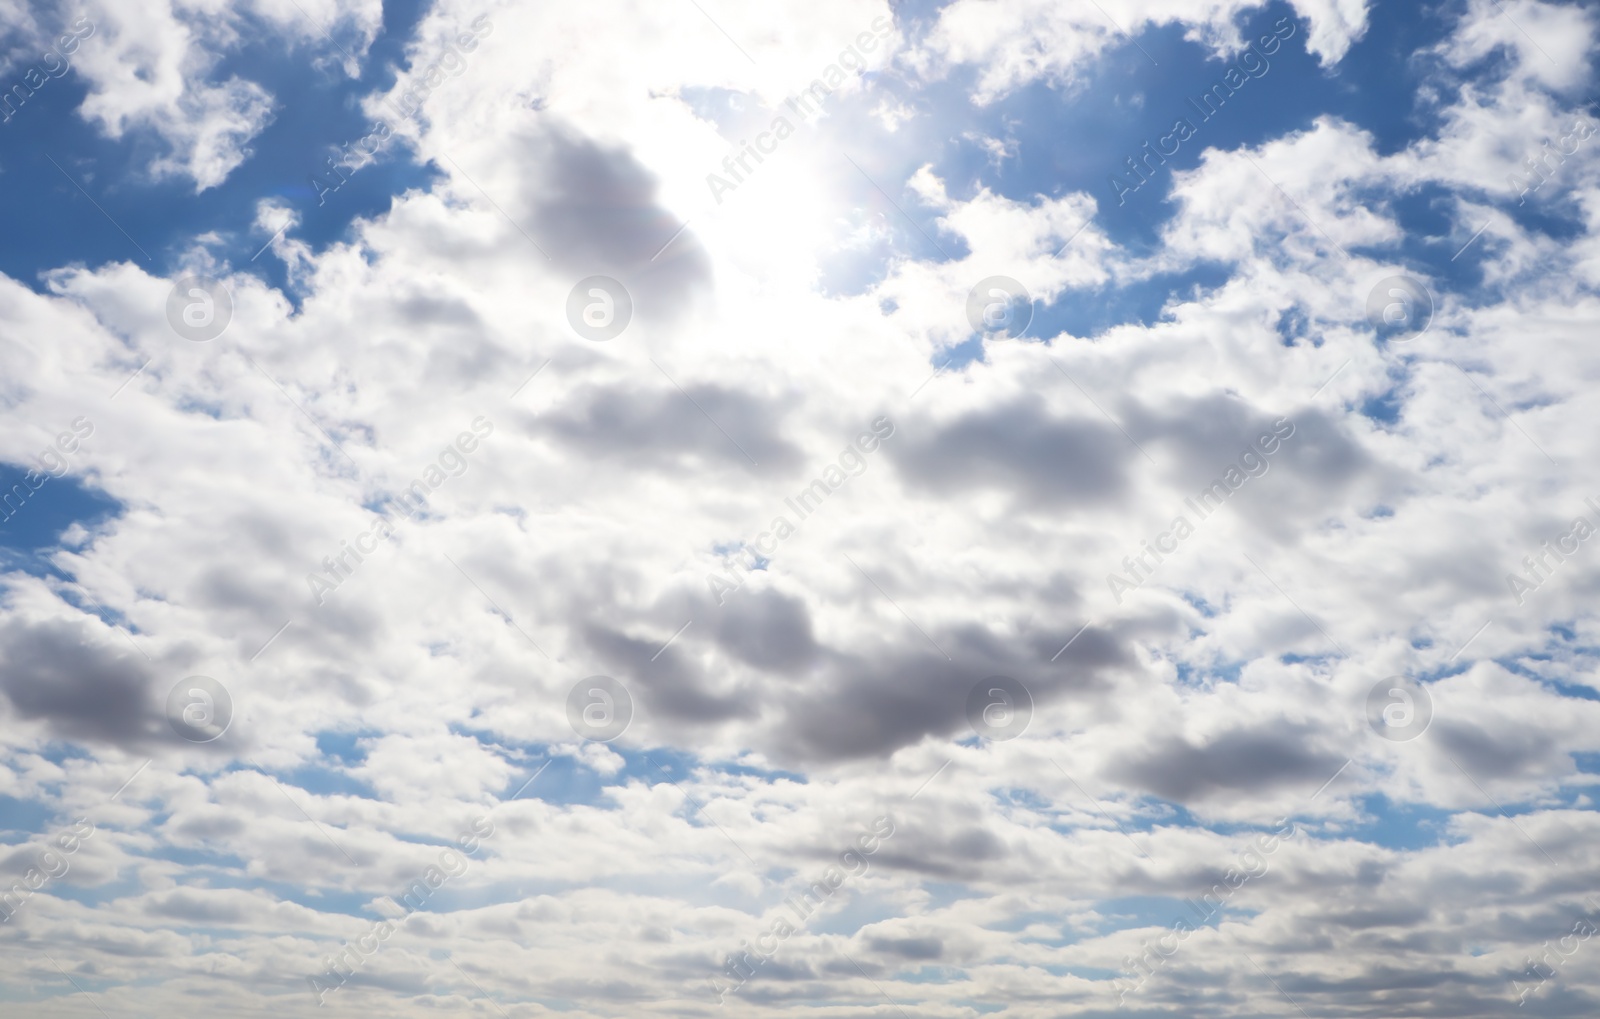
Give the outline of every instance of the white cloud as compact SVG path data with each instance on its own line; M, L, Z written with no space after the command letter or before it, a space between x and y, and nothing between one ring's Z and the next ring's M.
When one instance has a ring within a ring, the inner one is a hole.
M1135 43L1149 27L1183 25L1186 38L1205 44L1219 56L1228 56L1250 43L1238 32L1238 19L1264 6L1256 0L1208 0L1199 4L1177 0L1116 0L1097 5L1064 5L1042 0L958 0L940 10L937 22L922 45L907 56L910 65L930 75L942 76L954 65L973 65L981 69L973 101L984 105L1030 82L1042 79L1070 93L1081 87L1091 76L1095 60L1108 49ZM1310 25L1305 47L1326 66L1338 63L1367 29L1365 0L1293 0L1294 11Z
M319 63L332 60L348 76L359 72L358 62L381 26L381 5L374 0L341 9L329 0L306 4L269 0L234 6L218 0L167 0L135 7L92 0L82 7L80 19L91 29L69 59L90 90L78 112L112 139L121 139L131 130L152 130L167 147L148 167L154 177L178 175L193 179L197 193L216 186L251 154L247 144L272 120L274 101L261 85L232 74L221 78L216 72L224 57L236 51L264 25L282 36L297 53L302 46L318 54L305 72L316 75ZM54 37L57 27L48 15L33 20L30 31L40 37ZM328 32L345 39L342 47Z

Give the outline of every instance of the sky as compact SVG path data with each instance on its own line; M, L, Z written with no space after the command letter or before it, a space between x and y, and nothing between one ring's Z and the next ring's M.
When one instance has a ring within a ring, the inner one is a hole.
M0 0L0 1017L772 1017L776 1019L1593 1017L1600 1004L1600 821L1600 482L1593 396L1600 379L1600 7L1538 0L674 0L551 4L522 0Z

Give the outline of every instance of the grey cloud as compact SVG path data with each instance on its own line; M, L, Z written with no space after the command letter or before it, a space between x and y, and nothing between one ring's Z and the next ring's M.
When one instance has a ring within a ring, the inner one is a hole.
M1550 737L1549 732L1503 724L1493 734L1467 721L1435 719L1432 726L1433 733L1445 752L1479 782L1510 778L1559 777L1572 772L1571 760Z
M1296 425L1296 434L1286 441L1285 448L1300 439L1301 415L1286 414L1255 407L1231 394L1215 393L1201 398L1167 401L1159 408L1151 408L1131 399L1123 401L1118 408L1130 433L1143 444L1168 446L1177 454L1180 487L1197 489L1207 483L1230 463L1237 463L1241 451L1252 446L1258 436L1272 431L1273 422L1284 416ZM1275 467L1284 450L1271 456Z
M206 924L241 924L247 922L260 911L263 901L254 897L237 893L209 894L187 889L180 889L174 892L150 897L143 906L150 914L178 920L197 925Z
M873 858L874 867L918 874L938 880L981 882L992 879L997 872L997 864L1011 856L1011 849L990 830L991 821L978 811L970 809L948 809L932 824L906 822L904 837L897 833L898 840L883 844Z
M1069 631L1002 641L982 626L966 625L932 633L948 661L909 625L877 649L847 653L817 642L805 600L771 589L739 591L720 607L699 591L676 591L650 614L652 631L668 635L686 619L696 622L658 656L666 637L637 638L609 624L590 623L580 629L594 658L631 689L657 719L694 727L769 716L771 725L747 735L752 747L790 764L884 758L929 736L973 736L965 711L969 692L984 677L1004 674L1027 687L1037 710L1070 695L1097 696L1109 689L1109 672L1133 664L1120 635L1095 626L1085 630L1062 652ZM763 674L802 678L803 682L772 684L755 675L713 687L694 650L701 641L713 641L719 649ZM862 560L892 598L901 587L892 572ZM881 600L882 595L862 581L861 599Z
M1109 776L1168 800L1181 803L1201 801L1220 794L1260 792L1309 783L1308 797L1321 782L1332 776L1342 762L1338 756L1309 749L1315 732L1297 727L1284 725L1229 732L1200 747L1180 738L1148 750L1142 757L1112 766Z
M1288 973L1278 977L1284 989L1288 993L1325 994L1342 992L1370 1000L1375 996L1385 1012L1403 1012L1426 1008L1425 1014L1447 1016L1483 1014L1479 1007L1487 989L1504 993L1506 986L1501 978L1462 972L1435 959L1433 967L1428 969L1402 968L1379 963L1358 975L1338 981L1318 976ZM1515 997L1509 1001L1514 1007Z
M170 828L174 835L180 839L224 845L242 835L248 829L243 820L232 815L221 813L175 813L170 823Z
M395 327L410 332L424 331L430 340L422 354L426 360L418 369L432 386L452 385L461 387L511 371L516 358L500 346L486 340L491 330L470 303L448 290L435 294L415 294L398 301L393 314Z
M955 495L980 489L995 489L1014 493L1033 507L1112 503L1126 491L1128 457L1139 455L1126 438L1105 422L1084 418L1058 417L1048 412L1042 399L1030 394L1004 406L971 412L944 424L930 424L925 418L901 422L895 438L884 446L897 470L911 485L942 495Z
M1291 540L1307 517L1321 514L1359 486L1367 499L1399 495L1402 478L1393 468L1379 466L1369 453L1322 412L1309 407L1268 409L1253 406L1234 396L1221 393L1151 409L1130 399L1118 406L1129 430L1146 449L1165 445L1177 455L1173 485L1186 496L1195 496L1221 478L1230 466L1249 474L1242 455L1251 450L1267 463L1265 474L1251 478L1227 504L1254 526L1282 540ZM1263 455L1255 441L1273 431L1273 423L1283 419L1295 429L1271 454Z
M696 461L706 461L754 470L750 458L762 469L788 470L800 464L800 451L779 433L783 409L741 392L710 384L685 384L682 392L662 379L663 385L646 390L611 387L585 389L551 412L534 419L533 431L548 435L597 458L620 459L629 465L678 473Z
M1085 631L1054 664L1048 660L1061 646L1040 640L1029 643L1000 641L981 627L971 626L932 635L951 658L947 660L913 630L901 635L901 644L870 655L832 655L826 672L809 680L805 689L783 695L783 728L772 735L773 752L787 759L832 760L885 757L930 735L971 736L965 705L972 687L987 676L1006 675L1026 686L1036 709L1073 693L1091 694L1107 688L1103 673L1130 661L1114 637L1100 630Z
M55 736L127 746L142 743L158 735L165 724L156 711L153 673L131 648L122 651L100 643L89 634L87 625L54 620L31 624L13 619L0 626L0 688L17 714L27 720L45 720Z
M651 660L660 649L660 644L631 637L610 627L591 623L583 628L586 643L652 716L679 723L713 724L737 718L752 719L757 713L756 692L747 688L725 693L712 692L699 683L700 673L688 665L682 656L669 653Z
M216 566L207 569L197 577L194 594L197 602L226 610L237 610L250 617L269 618L281 607L281 599L274 591L269 597L260 586L250 584L241 578L237 570L227 566Z
M813 635L810 617L804 602L793 596L769 589L752 592L725 605L716 626L715 639L722 648L748 664L770 671L792 673L815 658L818 648Z
M483 321L466 301L450 296L432 296L425 294L414 294L400 299L395 306L398 315L409 323L424 325L452 326L467 332L482 330Z
M532 232L540 247L576 281L591 274L609 275L623 283L633 299L634 314L644 320L678 318L699 292L710 288L710 263L688 230L662 251L682 225L676 216L657 202L657 181L643 165L623 148L607 148L568 127L555 125L524 145L523 164L529 169L522 192L522 206L534 210L531 219Z
M1360 930L1380 928L1408 927L1418 925L1429 919L1431 911L1425 904L1408 902L1383 901L1373 902L1364 901L1344 909L1327 911L1318 915L1328 922L1348 930Z
M900 938L868 937L867 945L875 952L892 955L912 961L934 961L943 957L943 941L935 937Z

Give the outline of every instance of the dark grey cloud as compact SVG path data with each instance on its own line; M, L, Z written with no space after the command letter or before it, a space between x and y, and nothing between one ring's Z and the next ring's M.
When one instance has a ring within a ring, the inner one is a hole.
M1504 996L1509 986L1501 976L1478 974L1451 964L1450 960L1408 954L1407 959L1416 965L1404 967L1376 962L1368 969L1344 979L1330 979L1319 975L1283 972L1277 978L1284 991L1291 995L1344 995L1351 1002L1369 1003L1376 1006L1368 1015L1410 1014L1434 1016L1464 1016L1494 1014L1498 1012L1483 1009L1484 999ZM1516 1008L1516 998L1512 994L1505 1002L1504 1011L1509 1012Z
M523 146L526 174L521 197L522 208L533 210L529 219L530 233L555 264L572 276L572 282L594 274L611 276L623 283L632 297L635 316L645 321L677 319L710 284L710 263L689 229L672 241L683 223L657 201L657 179L625 149L604 146L565 125L553 124Z
M1232 394L1219 392L1196 398L1167 400L1158 407L1147 406L1131 398L1120 401L1117 409L1131 435L1152 452L1161 445L1169 448L1177 462L1177 481L1180 487L1199 489L1231 463L1237 463L1242 450L1252 448L1258 437L1272 432L1274 422L1283 417L1296 425L1296 434L1283 442L1285 448L1297 442L1304 414L1257 407ZM1282 450L1270 456L1275 465Z
M1115 764L1108 771L1109 777L1175 803L1201 802L1214 796L1264 792L1280 788L1305 786L1308 796L1340 767L1345 758L1311 748L1317 732L1296 726L1282 724L1260 728L1233 730L1199 747L1179 737L1146 749L1142 756Z
M1030 394L1003 406L971 412L944 423L915 418L898 423L896 437L884 447L900 475L912 486L941 495L957 495L977 490L997 490L1014 494L1019 500L1034 507L1111 503L1124 493L1129 459L1139 455L1126 438L1104 420L1052 415L1041 398Z
M575 393L563 405L533 419L532 429L597 459L619 460L630 466L677 473L701 463L726 464L750 471L788 471L801 464L801 452L780 433L784 409L745 393L715 385L677 380L683 387L682 391L663 378L652 388L590 387Z
M727 602L716 622L715 639L723 649L746 663L768 671L791 674L815 659L819 650L814 637L809 613L804 602L794 596L769 589L750 592Z
M166 725L156 701L154 670L130 648L119 649L97 642L86 624L52 620L32 624L11 619L0 626L0 689L17 715L26 720L44 720L56 737L129 746L159 737Z
M470 304L458 297L445 293L435 296L424 293L418 293L402 297L397 301L395 309L405 321L419 325L453 327L465 331L482 331L485 324Z
M87 744L106 744L146 753L163 746L180 748L187 755L203 754L219 757L240 752L239 730L235 727L213 742L197 745L178 736L165 715L168 695L181 679L196 673L199 654L193 646L183 642L168 649L160 666L153 665L125 641L119 643L88 623L56 619L32 623L14 618L0 625L0 694L15 718L44 722L51 737ZM225 690L232 682L223 678Z
M900 938L875 937L869 936L866 941L870 949L876 953L891 955L914 962L927 962L939 960L943 957L944 946L940 938L932 937Z
M1432 735L1444 752L1479 782L1507 779L1552 778L1567 776L1574 768L1571 758L1559 749L1546 731L1502 723L1492 732L1463 719L1448 720L1436 718L1432 724ZM1456 769L1447 764L1453 773Z
M1346 430L1318 409L1307 407L1266 408L1255 406L1232 394L1218 393L1199 398L1168 402L1155 409L1128 398L1117 405L1129 431L1152 454L1164 447L1173 456L1170 481L1184 496L1196 498L1233 468L1248 479L1226 501L1231 510L1280 541L1293 540L1308 518L1318 518L1356 493L1364 505L1400 497L1404 489L1403 473L1380 465ZM1282 430L1294 429L1287 437L1271 437L1278 421ZM1263 454L1263 445L1276 451Z
M817 640L805 596L747 586L719 605L701 590L677 589L647 613L650 638L641 638L607 620L577 625L598 671L622 681L654 719L686 727L677 737L692 743L694 728L738 720L763 723L743 735L750 747L788 765L884 758L929 736L972 737L966 711L969 692L982 680L998 674L1018 680L1028 689L1036 710L1071 696L1098 697L1110 688L1110 673L1135 664L1120 635L1095 626L1085 630L1063 651L1070 630L1001 640L984 627L970 623L931 632L949 661L909 624L864 651L842 651ZM705 670L701 653L709 645L749 667L745 670ZM913 582L862 560L892 597ZM862 580L859 600L881 600L883 595ZM662 650L667 636L691 619L692 625Z
M663 642L639 640L609 626L592 623L583 626L584 641L605 666L608 674L622 682L636 701L635 711L646 710L653 718L675 723L716 724L737 718L752 719L758 714L758 692L747 687L724 692L707 689L703 675L680 653L659 653Z
M974 736L965 711L971 688L987 677L1003 674L1027 687L1036 709L1073 694L1092 695L1108 688L1107 671L1131 663L1126 651L1108 632L1092 629L1084 632L1054 663L1049 660L1061 647L1053 641L1002 641L980 626L965 626L931 634L949 660L909 625L897 643L868 654L831 654L825 669L812 673L804 687L782 694L783 725L771 735L770 751L781 759L830 761L888 756L929 736Z
M944 808L936 819L926 818L921 822L906 821L894 840L883 843L872 859L873 867L917 874L941 881L988 882L1001 873L1010 874L1014 868L1000 866L1012 855L1011 848L990 830L993 821L975 808Z
M151 915L177 920L194 926L246 924L253 919L260 909L260 902L230 896L225 898L188 889L179 889L173 892L151 896L143 904L143 910Z
M407 351L407 356L420 356L425 360L415 368L435 391L447 384L466 388L476 382L509 372L522 363L516 356L490 339L494 334L470 303L455 293L440 287L440 292L412 294L399 300L391 315L407 333L424 331L430 340L423 350Z
M208 568L198 575L191 590L196 603L206 605L214 609L233 610L253 618L269 618L282 607L282 596L276 591L264 592L262 588L241 577L236 569L220 565Z
M1432 911L1425 903L1392 900L1386 897L1375 900L1369 899L1358 900L1343 908L1326 910L1316 915L1328 923L1349 930L1363 930L1381 928L1401 928L1418 926L1430 918Z

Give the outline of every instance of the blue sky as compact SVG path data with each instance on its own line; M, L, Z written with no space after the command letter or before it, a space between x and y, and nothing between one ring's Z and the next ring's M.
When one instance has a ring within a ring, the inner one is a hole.
M250 260L271 236L254 228L256 204L264 198L280 200L300 212L302 235L320 247L344 237L353 220L382 213L396 194L428 182L430 172L396 147L319 203L310 179L316 174L331 183L325 160L374 127L358 105L360 98L394 83L396 67L427 5L421 2L384 3L382 29L366 51L360 78L350 79L338 65L338 51L308 53L305 44L288 41L247 10L240 13L241 46L223 56L208 74L216 81L238 76L260 83L275 97L271 122L249 142L250 156L219 185L196 194L193 179L153 180L149 167L155 142L137 133L113 140L74 114L89 91L79 75L70 73L42 88L6 125L6 171L12 185L0 199L0 213L16 235L30 237L29 244L6 246L0 270L35 287L40 271L74 262L92 265L136 259L152 273L167 274L178 266L180 252L200 234L218 234L217 254L284 286L281 263ZM12 58L26 63L25 49Z
M624 1014L1181 1016L1590 1014L1600 998L1586 947L1529 963L1588 918L1594 870L1600 486L1592 476L1600 136L1592 7L1536 0L1035 3L1031 0L544 5L466 0L64 6L29 0L0 29L0 87L20 83L80 17L72 64L0 123L0 415L0 845L0 1015L167 1014L206 1004L233 1014ZM215 339L184 336L185 277L229 298ZM1032 311L1025 331L973 321L997 279ZM327 160L381 127L392 136L334 191ZM81 420L94 426L54 478L28 472ZM780 115L796 129L736 175L727 167ZM813 117L782 105L833 70L835 84ZM1207 117L1193 103L1232 72L1235 93ZM1188 129L1142 184L1127 167ZM1227 906L1202 922L1187 904L1223 887ZM1511 180L1542 155L1544 183L1521 196ZM420 483L428 512L407 518L400 498ZM802 919L788 903L810 888L823 905Z

